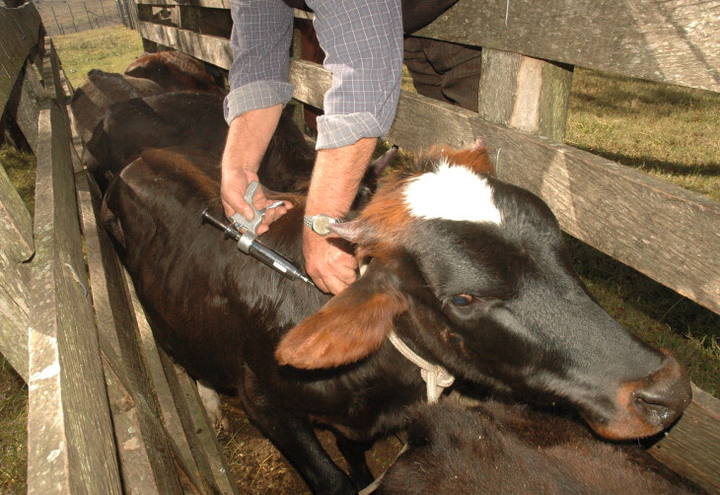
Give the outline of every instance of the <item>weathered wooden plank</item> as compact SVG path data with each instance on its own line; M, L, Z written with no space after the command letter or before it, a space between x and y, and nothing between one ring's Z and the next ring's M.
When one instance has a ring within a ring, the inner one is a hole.
M139 31L142 37L156 43L180 50L195 57L223 68L229 68L232 62L232 55L229 40L221 37L200 34L187 30L140 21L139 26Z
M564 138L572 76L572 68L514 53L490 49L482 49L482 71L480 79L478 110L479 116L490 122L517 129L536 135L546 137L556 142L563 142Z
M519 53L529 56L624 75L716 91L720 91L720 0L660 2L653 0L641 0L634 2L597 2L592 0L536 2L529 0L461 0L433 23L414 34L420 36ZM228 8L225 0L201 0L203 7ZM185 3L175 0L139 0L142 4L175 5ZM298 13L305 19L307 13Z
M32 220L26 207L8 177L4 167L0 166L0 352L27 383L28 379L27 334L29 323L28 316L30 295L27 286L28 266L22 263L34 254L34 242L32 234Z
M21 7L15 8L8 8L0 6L0 33L3 33L3 43L0 47L0 115L4 111L6 103L16 83L18 77L30 52L38 44L41 22L40 14L32 3L27 3Z
M32 287L33 298L32 327L29 334L28 493L42 495L61 492L119 494L121 486L109 409L81 246L71 161L69 129L61 108L55 101L40 112L39 125L35 226L36 254L32 263L33 272Z
M32 232L32 220L28 210L15 188L10 181L4 167L0 163L0 246L10 262L15 263L25 261L31 257L34 251L34 244Z
M144 494L181 493L181 491L169 491L163 492L159 491L151 465L151 457L148 453L147 443L142 434L137 408L134 401L109 363L106 358L105 363L105 376L113 421L114 433L117 446L124 492L128 494ZM174 471L174 465L172 470L167 474L171 475Z
M720 312L720 259L713 254L720 252L720 203L635 170L585 152L483 121L476 113L403 91L396 119L389 135L391 141L411 150L423 148L430 143L445 143L455 146L468 146L478 137L484 138L496 162L499 178L528 189L544 198L557 216L564 230L576 237L716 312ZM295 60L291 67L291 80L295 86L295 97L305 103L322 108L322 96L330 83L330 74L316 64Z
M693 400L680 419L667 436L650 448L649 452L658 460L680 474L692 480L712 493L720 493L720 452L717 448L720 444L720 400L716 399L693 384Z
M186 472L195 485L201 487L204 493L211 493L213 473L205 456L199 453L199 444L195 438L192 423L188 421L189 416L185 402L184 397L175 393L178 389L174 369L172 374L167 372L167 358L156 345L153 334L142 307L132 286L129 277L125 271L125 277L127 281L134 310L141 336L143 356L151 374L154 386L162 412L162 418L169 435L177 446L176 452L179 459L189 468Z
M136 407L133 415L139 429L123 442L118 439L124 475L132 474L132 479L123 477L125 487L134 486L137 493L178 493L182 491L168 439L160 422L156 420L161 413L142 359L139 343L139 332L129 300L120 264L105 231L95 222L100 205L99 190L93 195L87 175L81 172L77 177L79 203L81 208L83 232L86 240L88 264L100 345L114 373L122 376L128 388L129 398ZM141 464L131 468L125 465L125 456ZM108 387L118 403L123 393ZM124 452L125 445L132 452ZM116 412L125 413L116 406Z
M11 262L4 251L3 239L0 239L0 352L22 378L28 383L28 356L27 352L29 319L30 292L27 286L28 266Z
M230 48L230 43L227 39L216 36L195 33L186 29L180 29L169 26L164 26L141 21L139 30L142 37L154 42L180 50L202 60L227 69L232 62L232 52Z
M214 429L209 420L198 395L196 382L189 377L181 367L174 365L172 361L164 352L160 351L161 359L181 417L185 431L189 432L189 439L194 457L203 471L211 473L212 478L222 494L238 494L237 487L229 478L229 468L217 441Z
M705 1L687 0L668 2L653 0L638 0L630 2L579 0L571 2L560 0L538 2L531 0L461 0L430 25L414 34L420 36L520 53L530 56L624 75L716 91L720 91L720 0Z
M36 66L31 63L27 63L25 67L25 75L23 80L16 112L15 119L18 126L22 132L32 151L36 154L37 130L37 118L41 105L41 101L47 97L45 90L40 80L40 75Z

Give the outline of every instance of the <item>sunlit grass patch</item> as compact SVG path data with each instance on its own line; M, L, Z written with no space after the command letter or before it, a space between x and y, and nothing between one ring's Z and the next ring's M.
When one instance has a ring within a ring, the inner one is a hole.
M85 79L87 72L92 69L100 69L104 71L122 73L129 63L143 53L142 42L138 32L121 26L115 26L59 36L53 38L60 60L73 87L78 87Z
M567 143L629 166L635 167L686 188L720 201L720 94L710 92L631 79L578 69L574 75L566 137Z

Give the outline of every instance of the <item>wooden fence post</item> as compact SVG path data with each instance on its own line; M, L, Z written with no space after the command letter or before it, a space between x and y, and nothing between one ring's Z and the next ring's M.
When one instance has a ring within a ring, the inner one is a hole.
M569 95L572 77L572 67L553 63L513 53L483 47L482 54L482 71L480 82L478 112L482 118L491 122L522 130L532 134L549 138L556 142L562 142L564 138Z

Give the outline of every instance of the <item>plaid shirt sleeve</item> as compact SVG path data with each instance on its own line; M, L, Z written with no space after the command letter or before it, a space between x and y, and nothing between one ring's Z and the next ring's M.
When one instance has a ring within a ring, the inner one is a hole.
M351 144L364 137L378 137L387 133L394 118L399 96L402 65L403 39L400 0L306 0L315 13L314 25L321 45L326 54L324 65L333 75L331 88L326 93L324 99L324 115L318 119L317 149L335 148ZM292 93L292 87L288 82L289 46L292 28L292 11L280 0L231 0L233 21L232 44L234 59L230 74L231 91L225 102L226 119L228 123L239 114L249 110L288 102Z
M280 0L231 0L230 4L233 23L231 38L231 44L233 59L229 74L230 92L226 97L224 103L225 120L230 124L235 117L250 110L288 103L292 95L293 87L288 81L289 59L289 49L292 36L293 13L291 8Z
M326 54L324 65L333 75L331 89L324 95L324 115L318 118L318 130L317 149L334 148L351 144L364 137L378 137L387 133L394 119L399 96L402 66L403 44L402 19L400 0L308 0L307 4L313 9L316 15L314 25L320 43Z

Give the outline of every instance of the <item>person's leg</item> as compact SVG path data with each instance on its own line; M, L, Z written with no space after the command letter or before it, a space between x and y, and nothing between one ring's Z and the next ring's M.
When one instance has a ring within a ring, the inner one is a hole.
M477 112L478 104L478 93L481 68L481 49L443 41L426 39L424 45L424 50L429 62L441 75L441 92L444 100Z
M404 62L410 73L415 89L420 94L435 99L446 101L442 93L441 86L442 83L441 74L432 67L425 53L424 46L428 40L410 36L404 40Z

